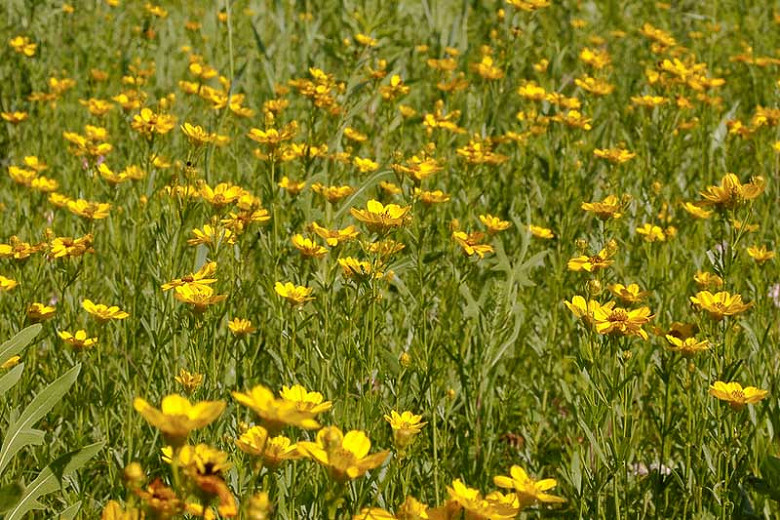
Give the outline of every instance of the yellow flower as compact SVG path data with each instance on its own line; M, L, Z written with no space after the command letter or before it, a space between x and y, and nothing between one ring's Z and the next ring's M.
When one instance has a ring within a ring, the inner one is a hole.
M306 182L302 181L298 182L290 180L287 176L283 176L281 180L278 182L278 186L286 191L293 196L297 195L305 188Z
M300 307L306 302L315 299L311 295L314 289L303 286L297 286L290 282L283 283L279 282L276 282L274 288L275 292L281 297L285 299L292 305Z
M450 201L450 196L440 190L430 191L425 191L415 187L414 192L414 196L426 205L430 205L434 204L443 203Z
M262 457L265 465L275 468L285 461L298 459L303 456L298 449L297 445L292 443L290 439L284 436L278 436L269 438L267 430L261 426L253 426L243 433L235 441L236 446L242 451L250 455Z
M504 77L504 72L501 68L494 65L494 61L492 57L488 55L482 57L480 62L471 64L469 68L483 78L489 80L496 80Z
M708 350L710 346L709 342L706 340L699 340L694 337L681 338L668 334L665 337L671 346L668 349L673 352L676 352L687 358L691 357L700 352Z
M80 350L92 347L97 343L98 337L88 337L86 331L82 330L78 330L75 334L65 331L58 332L58 336L66 343L76 350Z
M395 445L398 450L402 451L412 444L416 436L427 423L422 422L422 415L416 415L409 411L405 411L400 414L393 409L390 414L383 417L390 425L393 431Z
M370 278L382 278L385 274L375 270L371 262L366 261L362 261L350 256L339 258L338 262L342 269L344 277L360 281L366 280Z
M748 247L747 251L750 257L754 259L757 264L762 264L774 258L775 256L775 252L767 250L765 245L759 247L755 246Z
M249 320L241 318L235 318L228 322L228 328L234 335L239 336L250 334L258 330L252 324Z
M89 234L75 239L68 237L60 237L54 238L50 244L50 248L49 255L53 258L71 257L69 258L79 257L85 254L95 252L92 246L93 238L93 234Z
M575 295L571 302L565 301L563 302L569 310L579 319L590 325L593 323L594 312L598 309L603 309L610 313L616 302L608 302L602 306L598 301L592 300L587 301L581 296Z
M295 384L291 387L283 386L279 396L283 399L296 404L297 409L303 412L307 412L319 414L332 409L332 402L328 401L324 401L324 397L321 393L312 391L312 392L307 391L303 386Z
M352 516L352 520L397 520L397 517L391 513L383 509L379 508L362 508L359 513Z
M627 162L636 157L637 154L621 148L614 148L612 149L594 149L593 155L598 158L606 159L613 163L622 164Z
M724 283L723 279L719 276L713 273L707 272L697 271L694 276L694 280L697 285L702 288L713 287L717 288L722 287Z
M193 404L186 398L176 394L172 394L163 398L160 409L155 408L142 398L135 398L133 405L135 410L152 426L159 429L167 441L174 447L182 446L190 432L195 429L203 428L213 422L223 411L226 405L225 401L204 401Z
M507 229L511 226L511 223L503 220L498 217L489 214L485 215L479 215L479 219L481 223L485 226L490 234L494 234Z
M645 223L640 227L636 229L637 234L642 235L645 241L648 242L665 241L666 239L663 229L658 226Z
M567 264L567 268L572 271L578 272L579 271L594 272L609 267L614 261L609 259L611 255L607 249L602 249L597 255L589 256L583 255L570 259Z
M300 234L295 234L291 240L295 248L298 249L303 256L314 258L322 258L328 254L328 249L318 244L309 238L305 238Z
M180 128L184 134L193 145L197 146L201 146L213 141L214 135L207 132L200 125L193 125L187 122L185 122Z
M728 292L718 292L713 294L708 291L700 291L694 296L690 297L690 301L694 304L694 306L707 312L711 318L717 321L721 320L726 316L731 316L747 311L752 305L752 303L743 303L741 295L738 294L732 295Z
M204 312L208 306L223 302L227 297L227 295L215 295L214 290L209 286L186 284L174 288L174 298L183 303L193 305L194 311L198 313Z
M567 502L563 498L551 495L545 492L557 486L557 481L554 479L546 479L535 481L529 477L525 470L518 465L514 465L510 470L510 476L498 476L494 477L494 484L499 487L514 490L518 499L520 509L525 508L538 502L543 503L558 504Z
M29 114L27 112L19 111L12 112L0 112L0 116L4 120L12 124L18 124L28 119Z
M92 315L101 323L105 323L113 319L121 320L130 316L127 312L120 310L118 306L107 306L103 304L96 304L88 299L82 300L82 308Z
M708 186L705 191L700 193L703 198L702 204L715 206L728 209L734 208L758 197L765 190L765 180L761 177L754 177L750 183L742 184L737 176L732 173L727 173L722 179L719 186Z
M709 394L717 399L728 402L732 409L737 410L741 410L748 404L753 404L762 400L768 396L768 391L759 389L751 386L743 388L740 383L717 381L709 387Z
M211 277L216 273L217 262L207 262L197 272L186 275L184 277L174 279L167 283L161 286L162 290L166 291L176 287L187 285L198 286L206 286L214 283L218 280Z
M616 219L622 217L621 210L622 206L615 195L608 195L603 201L597 202L583 202L581 205L581 209L593 213L602 220L607 220L611 218Z
M397 508L396 515L397 520L427 520L430 518L428 514L428 507L411 496L407 496L402 504Z
M218 245L223 243L234 244L236 240L236 235L230 230L225 228L216 227L206 223L201 229L193 229L192 233L195 237L187 240L188 245Z
M358 478L367 472L381 465L389 455L389 451L383 451L369 455L371 443L365 432L353 430L344 435L338 427L325 427L317 432L316 442L298 442L299 449L307 456L313 459L328 469L332 478L340 482Z
M229 204L233 204L246 194L245 190L238 186L223 182L212 188L204 182L201 186L200 191L201 198L216 208L220 208Z
M15 280L8 278L4 276L0 275L0 291L9 291L15 288L19 284Z
M637 284L630 284L627 286L617 283L616 284L612 284L608 287L611 293L625 303L638 303L644 300L650 293L646 291L641 291Z
M19 355L15 355L11 357L8 360L1 364L0 365L0 370L7 370L14 367L14 366L18 365L21 360L21 358Z
M140 113L134 116L130 126L140 133L149 137L153 134L166 134L175 127L176 119L173 115L167 114L157 114L148 108L143 108Z
M354 239L359 235L359 231L352 225L351 225L339 230L331 230L321 226L316 222L312 222L310 226L311 230L326 241L327 245L331 247L335 247L341 243L350 241Z
M712 210L707 210L701 207L699 203L684 202L682 206L684 210L696 219L706 219L710 218L713 214Z
M354 193L355 189L349 185L337 186L325 186L320 183L314 183L311 187L314 192L319 194L326 198L330 203L334 203Z
M369 173L375 171L379 168L379 164L376 162L368 158L354 157L353 162L354 166L358 168L359 172L364 173Z
M482 243L485 238L485 234L481 232L477 231L471 233L467 233L462 231L453 231L452 237L461 248L467 256L472 256L476 254L480 259L484 258L484 254L491 253L495 250L491 245Z
M553 230L543 227L534 225L529 225L528 229L532 236L543 239L547 240L555 238L555 234L551 231Z
M81 199L69 200L66 205L67 209L74 214L90 220L98 220L108 217L111 205L108 203L103 203L91 202Z
M31 41L29 37L23 36L17 36L9 40L9 45L14 51L27 57L32 57L35 55L37 48L37 44Z
M310 409L303 409L299 406L299 402L282 398L276 399L270 389L258 384L247 393L231 392L238 403L248 407L256 413L261 420L265 428L271 432L275 432L286 426L294 426L306 429L319 429L319 423L314 419L318 412L313 410L317 407Z
M372 199L367 202L365 211L364 209L350 208L351 215L361 222L365 223L370 230L380 232L384 232L394 228L402 227L410 218L408 214L410 210L409 206L402 207L395 204L384 205L380 202Z
M648 335L641 327L647 323L654 317L648 307L644 306L637 309L628 310L618 307L610 309L604 307L600 307L594 310L593 317L593 321L596 331L601 334L635 335L648 340Z
M507 520L514 519L519 511L519 506L514 496L507 501L503 495L497 494L487 497L482 496L479 490L467 486L459 479L452 481L452 486L448 486L447 490L450 497L449 504L441 508L437 508L436 513L443 509L439 516L443 518L458 518L460 509L465 510L465 518L476 520Z
M175 376L175 381L181 385L188 394L190 394L196 390L202 383L204 377L203 374L195 373L191 373L182 367L178 376Z

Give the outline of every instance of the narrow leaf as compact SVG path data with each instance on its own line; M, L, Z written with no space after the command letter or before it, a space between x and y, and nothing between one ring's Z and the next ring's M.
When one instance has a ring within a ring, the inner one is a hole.
M35 338L42 328L41 324L35 324L22 330L9 340L0 345L0 364L4 363L15 355L17 355Z
M23 362L12 369L1 377L0 378L0 398L11 388L18 382L21 377L24 366Z

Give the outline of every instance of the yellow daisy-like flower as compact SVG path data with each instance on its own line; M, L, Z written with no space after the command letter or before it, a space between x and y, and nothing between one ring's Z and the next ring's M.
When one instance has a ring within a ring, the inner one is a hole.
M14 280L1 275L0 276L0 291L9 291L13 289L18 286L18 282Z
M336 427L325 427L317 432L316 442L298 442L299 449L306 455L327 468L332 478L340 482L356 479L371 470L381 465L389 455L389 451L383 451L369 455L371 442L365 432L354 430L344 434Z
M598 158L602 158L617 164L622 164L627 162L636 157L636 153L631 152L627 150L619 148L614 148L612 149L594 149L593 155Z
M56 312L56 308L52 306L48 306L38 302L34 302L27 307L26 314L29 320L33 323L39 323L47 320L54 316Z
M347 242L355 239L360 233L353 225L348 226L342 229L332 230L319 225L317 222L312 222L310 226L312 231L325 240L328 246L334 247L343 242Z
M713 210L708 210L704 208L700 205L701 203L684 202L682 205L683 209L693 217L696 219L706 219L710 218L713 214Z
M69 200L66 204L67 209L74 214L90 220L99 220L108 217L111 205L108 203L103 203L91 202L81 199Z
M290 179L286 176L283 176L281 180L276 184L281 188L291 195L294 196L298 195L306 186L306 182L304 181L297 182Z
M494 248L490 245L481 242L485 239L485 234L481 232L477 231L471 233L467 233L463 231L454 231L451 236L467 256L477 255L480 259L484 258L485 254L494 252Z
M741 410L748 404L753 404L762 400L768 396L768 391L759 389L755 387L750 386L743 388L740 383L717 381L709 387L709 394L718 399L726 402L735 410Z
M697 271L694 276L694 280L698 286L702 288L711 287L722 287L724 283L723 279L719 276L713 273L704 271Z
M232 333L237 336L241 336L250 334L258 330L252 324L249 320L241 318L235 318L228 322L228 327L231 332Z
M519 506L521 509L537 503L561 504L567 502L563 498L545 493L558 485L556 479L545 479L536 481L529 477L525 470L521 467L514 464L510 470L510 476L498 476L494 477L494 484L499 487L514 490L519 502Z
M447 504L433 511L437 518L457 518L462 515L461 510L465 514L465 518L483 520L487 519L494 520L510 520L516 517L520 509L515 497L506 497L497 492L484 498L477 489L466 486L460 479L455 479L447 489L450 498Z
M533 225L529 225L528 229L532 236L542 239L549 240L555 238L555 235L552 230L544 227Z
M684 357L689 358L700 352L707 351L710 347L709 341L705 340L699 340L694 337L681 338L668 334L667 333L666 338L670 345L667 350L679 353Z
M183 368L179 371L179 375L174 378L176 382L180 384L189 395L196 390L202 383L204 378L203 374L196 373L192 373Z
M632 335L641 337L643 339L648 339L648 335L642 328L642 326L652 320L653 316L647 306L630 310L618 307L610 309L604 307L600 307L594 310L593 317L593 321L596 331L601 334L614 334L628 336Z
M143 108L140 113L134 116L130 126L138 132L149 137L153 134L166 134L174 128L176 123L176 117L169 114L160 114L154 113L150 108Z
M736 207L756 198L764 191L766 182L762 177L754 177L750 183L742 184L738 177L732 173L728 173L722 179L720 185L716 186L710 186L700 193L703 198L702 204L715 206L728 209Z
M598 254L591 256L582 255L569 260L567 264L567 268L572 271L579 272L577 271L594 272L609 267L614 261L610 259L611 253L606 249L602 249Z
M96 304L88 299L82 300L82 308L85 310L101 323L105 323L111 320L121 320L129 317L129 313L123 311L117 306L108 306L104 304Z
M300 307L308 301L315 300L311 295L314 289L304 286L297 286L290 282L283 283L281 282L276 282L274 288L275 292L281 297L288 301L292 305Z
M306 390L303 386L296 384L291 387L283 386L280 392L280 398L296 404L297 409L303 412L307 412L319 414L332 409L332 401L325 401L323 395L318 392Z
M370 230L379 232L383 232L403 226L410 219L409 212L411 207L392 204L384 205L380 202L375 200L369 200L366 205L366 209L351 208L350 211L353 217L367 225Z
M485 226L490 234L495 234L501 231L508 229L512 224L497 217L490 214L484 215L479 215L479 219L481 223Z
M67 331L62 331L58 332L58 336L67 344L76 350L80 350L92 347L97 343L98 337L90 337L85 330L79 330L74 334Z
M612 284L608 287L611 293L625 303L638 303L644 300L650 293L647 291L641 291L639 285L634 283L624 286L623 284L615 283L617 284Z
M757 264L762 264L774 258L775 256L775 252L766 249L766 246L762 245L760 247L754 246L748 247L747 250L749 256L754 259Z
M390 425L393 431L395 445L398 450L402 451L412 444L416 436L427 423L422 421L422 416L414 414L408 410L400 414L393 409L390 414L383 417Z
M752 303L743 303L741 295L737 294L732 295L728 292L724 291L713 294L708 291L700 291L694 296L690 297L690 301L699 309L706 311L712 319L718 321L722 320L725 316L732 316L747 311L752 305Z
M195 312L202 313L210 306L224 301L228 295L220 295L214 294L215 291L210 286L194 285L188 284L174 287L174 298L179 301L186 304L192 305Z
M593 325L593 319L595 311L602 308L606 311L610 311L614 308L615 302L608 302L602 306L598 301L592 300L586 301L583 296L575 295L570 303L569 301L564 301L564 303L569 310L579 319L589 325Z
M621 217L622 206L618 198L614 195L610 195L600 202L583 202L580 207L585 211L593 213L602 220L607 220L611 218L616 219Z
M165 438L172 446L177 447L183 445L191 430L203 428L213 422L223 411L226 405L225 401L204 401L193 404L186 398L176 394L172 394L163 398L160 409L155 408L142 398L135 398L133 405L135 410L151 425L159 429Z
M263 423L264 427L271 432L276 432L285 426L294 426L306 429L319 429L319 423L314 419L318 412L313 409L301 409L299 402L282 398L275 398L272 391L263 385L256 385L248 393L236 392L231 392L237 402L249 408L256 413Z
M321 195L331 203L335 203L344 198L354 193L355 189L349 185L337 186L325 186L320 183L314 183L311 187L314 192Z
M292 237L291 241L294 247L304 256L312 258L322 258L328 254L328 249L318 244L309 238L305 238L302 234L297 234Z
M217 266L217 262L207 262L197 272L186 275L181 278L176 278L161 286L162 290L166 291L176 287L187 285L198 286L207 286L216 282L217 278L212 278L216 272Z
M263 426L253 426L243 433L235 441L236 446L242 451L250 455L258 457L262 457L264 464L272 468L276 468L285 461L299 459L303 457L296 444L291 441L288 437L283 436L269 437L268 432Z
M641 235L646 242L653 242L660 241L662 242L666 240L666 236L662 228L658 226L649 223L645 223L640 227L636 229L637 234Z

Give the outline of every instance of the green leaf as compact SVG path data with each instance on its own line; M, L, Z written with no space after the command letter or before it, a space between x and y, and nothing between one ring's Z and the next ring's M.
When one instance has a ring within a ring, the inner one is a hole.
M20 483L13 483L0 488L0 513L7 511L13 507L19 502L25 491L24 486Z
M44 438L44 433L39 430L32 429L32 426L48 413L62 398L75 382L80 370L81 364L75 366L40 392L20 415L17 419L10 424L0 451L0 475L16 453L27 445L38 445L42 443Z
M4 363L14 356L19 354L38 334L42 328L41 324L36 324L22 330L9 340L0 345L0 364Z
M43 496L61 489L63 477L70 475L85 464L89 460L96 455L103 446L105 442L98 442L62 456L53 462L39 474L37 478L28 486L22 499L9 513L4 519L9 520L21 520L31 510L44 508L42 504L37 499ZM65 511L71 514L73 505Z
M81 501L79 501L62 511L58 516L58 520L73 520L76 516L80 510L81 505Z
M12 369L1 377L0 378L0 396L2 396L20 380L24 366L23 362Z

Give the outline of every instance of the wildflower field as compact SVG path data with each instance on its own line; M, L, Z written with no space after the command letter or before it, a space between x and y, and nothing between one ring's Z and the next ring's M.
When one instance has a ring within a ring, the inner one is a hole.
M412 519L621 518L771 519L780 517L780 277L776 256L780 227L780 7L767 0L320 0L69 0L4 0L0 6L0 513L2 519Z

